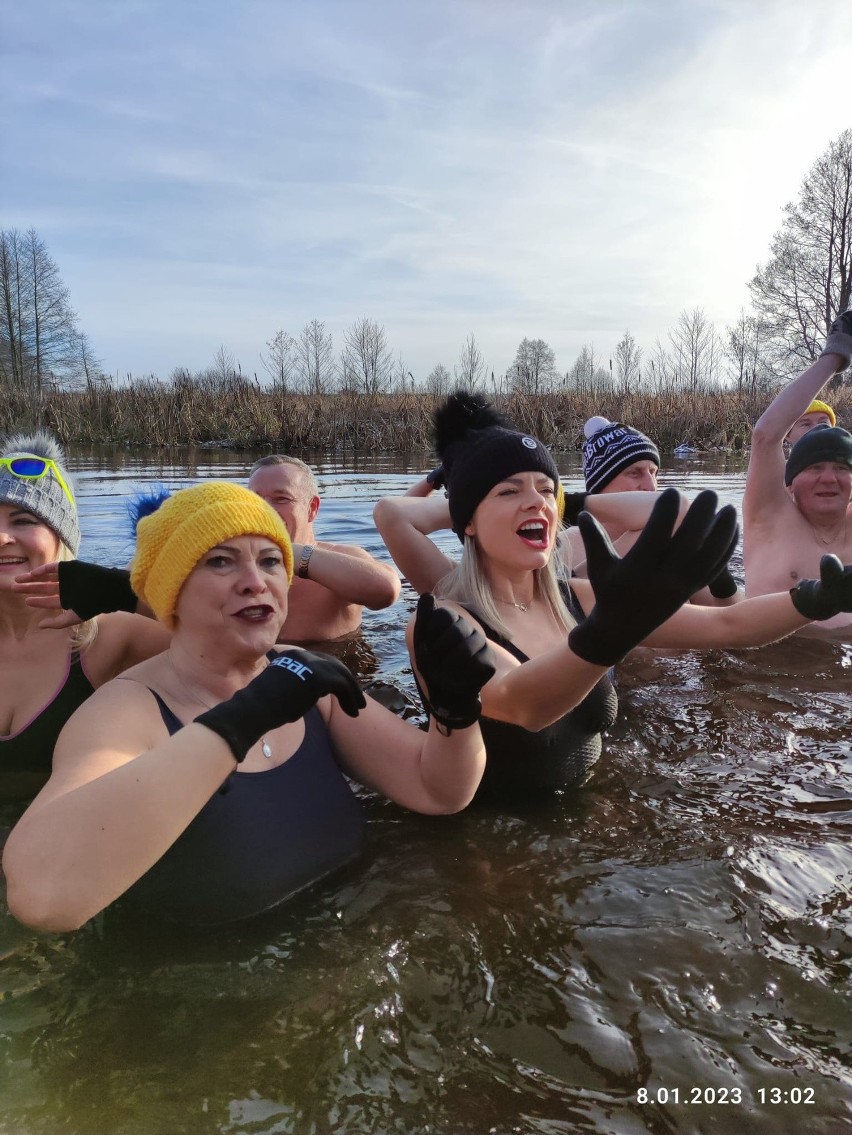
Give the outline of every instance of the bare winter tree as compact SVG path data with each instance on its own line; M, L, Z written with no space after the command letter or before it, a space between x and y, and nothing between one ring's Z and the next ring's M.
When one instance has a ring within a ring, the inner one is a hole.
M694 392L708 389L718 385L718 376L720 349L715 327L699 307L690 312L683 311L674 330L669 332L672 358L680 386Z
M0 379L6 384L40 391L48 379L60 384L73 380L79 373L77 318L71 307L68 289L61 280L57 266L48 253L45 245L34 229L23 234L16 230L0 230Z
M455 368L455 378L459 386L471 390L475 390L480 386L486 373L485 363L474 334L470 333L462 349L459 361Z
M323 321L313 319L302 329L296 342L295 351L295 373L298 377L300 389L307 393L317 395L324 393L333 387L335 375L333 340Z
M447 367L442 364L437 364L425 379L425 392L436 397L444 397L449 393L452 382L452 376Z
M260 356L262 366L271 379L274 388L282 394L286 395L289 391L293 381L293 375L295 367L295 354L296 340L283 329L279 329L273 337L266 344L267 354Z
M600 395L610 393L612 389L612 376L609 371L602 367L594 351L594 348L584 344L578 357L566 373L565 378L565 387L578 393Z
M614 384L618 391L626 394L635 391L641 380L641 368L642 350L636 346L635 340L629 331L625 331L615 350Z
M723 348L723 353L728 362L728 372L739 395L746 393L753 395L761 391L767 391L771 385L771 372L766 363L762 353L763 339L763 329L758 319L742 309L735 324L727 327Z
M551 347L542 339L529 339L525 337L518 346L514 362L506 373L507 382L512 389L520 393L535 395L544 393L552 388L556 374L555 355Z
M386 390L389 386L395 370L384 327L365 316L353 324L344 334L346 367L348 372L359 376L359 383L361 391L366 394L377 394Z
M803 181L798 200L785 205L782 226L772 239L770 259L759 268L749 286L755 310L767 333L767 346L779 374L808 365L820 352L829 324L849 306L852 295L852 128L844 130L817 160Z

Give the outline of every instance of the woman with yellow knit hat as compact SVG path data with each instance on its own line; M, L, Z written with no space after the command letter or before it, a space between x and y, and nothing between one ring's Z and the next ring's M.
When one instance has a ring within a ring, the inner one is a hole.
M461 810L475 793L485 762L479 728L479 689L492 674L491 649L469 622L423 598L417 611L417 663L437 710L427 733L415 728L365 696L345 665L329 657L275 645L285 616L293 567L291 542L279 516L260 497L239 486L220 482L197 485L160 500L143 501L137 511L137 548L130 573L135 591L173 635L168 649L100 689L69 722L57 745L52 778L9 837L4 857L10 911L24 923L55 932L76 928L120 896L159 919L200 925L232 922L268 910L352 859L361 845L364 824L347 775L413 810L437 814Z

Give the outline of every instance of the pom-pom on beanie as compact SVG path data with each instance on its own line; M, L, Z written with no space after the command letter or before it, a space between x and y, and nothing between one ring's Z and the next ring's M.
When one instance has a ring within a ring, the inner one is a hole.
M281 549L288 580L293 581L293 556L291 542L284 524L271 506L256 494L241 486L225 482L216 481L196 485L165 497L140 499L135 508L137 547L131 566L131 584L135 593L153 610L159 620L170 628L174 626L174 613L180 589L202 556L213 547L235 537L246 535L266 536Z
M810 466L823 462L840 463L852 467L852 434L840 427L821 424L808 431L793 445L785 467L785 483L788 487L797 475Z
M542 472L552 479L555 492L559 484L558 472L550 451L537 439L512 428L505 417L481 395L459 391L449 396L436 412L434 422L434 437L436 449L445 471L445 482L453 531L463 543L466 527L479 504L495 485L519 472Z
M602 416L594 416L587 421L584 427L585 441L582 448L583 468L587 491L592 494L601 492L616 476L631 465L642 460L650 460L660 467L660 456L657 448L649 438L638 430L623 424L610 421Z
M76 557L81 539L78 515L70 479L65 469L65 459L62 449L51 435L42 430L30 435L17 434L9 438L2 444L0 456L11 459L32 457L41 458L53 463L72 496L66 492L54 469L48 466L43 476L18 476L5 464L0 467L0 502L30 512L49 527Z

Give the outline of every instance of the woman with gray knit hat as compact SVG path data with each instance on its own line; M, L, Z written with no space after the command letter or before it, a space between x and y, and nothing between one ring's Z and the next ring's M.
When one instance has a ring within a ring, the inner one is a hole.
M601 733L611 725L618 705L606 672L638 644L675 648L708 648L760 645L793 632L830 607L852 606L852 576L838 564L827 565L824 578L785 592L723 609L683 605L722 569L737 542L736 514L731 505L717 511L715 493L699 493L675 532L680 499L674 489L662 493L632 550L620 559L601 528L587 511L578 516L590 579L560 580L554 551L559 524L556 466L541 441L511 428L484 399L461 392L451 396L435 415L435 446L442 463L447 496L387 498L375 506L375 521L396 563L417 590L433 590L448 608L475 621L494 647L497 671L482 689L481 728L486 748L486 768L479 794L511 800L525 793L559 790L583 784L601 750ZM462 545L461 561L456 565L435 548L427 534L442 527L452 528ZM446 570L435 584L440 557Z
M60 731L75 709L99 686L130 665L163 649L167 636L152 621L128 614L109 615L77 626L56 626L69 620L49 618L26 602L26 596L16 589L15 578L53 561L74 559L80 543L79 519L73 491L61 448L48 433L10 436L0 447L0 801L31 799L50 776L52 752Z

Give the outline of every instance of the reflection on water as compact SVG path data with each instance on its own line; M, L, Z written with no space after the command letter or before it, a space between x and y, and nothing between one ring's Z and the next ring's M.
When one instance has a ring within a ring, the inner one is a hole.
M852 750L849 684L852 650L833 644L794 640L761 650L677 656L642 651L619 670L621 714L590 786L574 796L498 812L482 806L452 818L417 817L367 795L370 835L362 861L276 914L236 929L176 938L106 915L75 936L39 938L0 916L4 998L0 1007L0 1133L102 1135L306 1132L486 1133L839 1132L852 1129L849 1013L852 948ZM195 464L82 455L79 476L86 555L115 563L127 557L131 543L121 500L134 484L243 474L247 457L203 453ZM370 519L373 500L410 484L412 471L386 462L336 465L319 461L324 498L319 530L385 555ZM368 613L354 662L401 710L416 704L401 632L414 595L407 589L391 611ZM718 465L678 469L692 488L709 482L725 500L740 501L742 475Z

